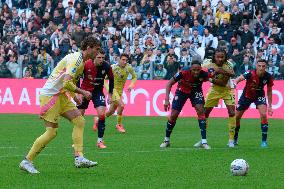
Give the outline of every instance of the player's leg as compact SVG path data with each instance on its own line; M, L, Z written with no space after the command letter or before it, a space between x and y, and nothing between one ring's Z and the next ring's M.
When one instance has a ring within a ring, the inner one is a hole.
M85 120L80 111L75 107L74 108L76 109L72 109L72 104L73 104L70 100L66 105L63 111L62 116L69 120L73 125L74 127L73 126L72 138L74 146L74 150L75 162L74 160L75 167L80 168L87 168L95 166L99 163L92 161L91 161L87 159L83 156L83 137L85 124Z
M106 117L108 117L114 114L115 110L116 111L119 104L120 99L120 95L118 94L117 90L114 89L113 92L111 101L112 101L108 110L106 113Z
M257 106L258 111L259 111L261 122L261 126L262 138L261 147L267 147L267 140L268 126L267 109L267 105L263 104L261 104Z
M238 145L238 139L240 127L240 121L244 113L249 107L251 105L252 101L247 98L243 95L242 94L238 102L238 104L236 110L236 125L234 139L234 144L237 145Z
M42 150L56 135L58 126L58 123L57 123L59 115L60 107L60 97L58 96L54 96L50 97L46 96L40 96L40 102L41 110L40 117L44 120L46 128L46 129L45 133L44 133L36 139L32 147L28 153L26 157L20 164L20 168L30 173L39 173L34 167L32 163L33 160Z
M211 87L208 93L207 93L205 102L204 106L205 110L206 128L206 130L207 130L209 126L208 121L209 116L214 107L217 106L220 98L220 95L217 94L219 93L212 88ZM200 140L194 144L194 148L195 147L197 148L202 147L202 141Z
M228 119L229 137L229 141L228 146L231 148L235 147L234 146L234 138L236 125L235 108L235 97L234 90L230 89L222 92L221 97L224 101L225 105L226 105L229 117Z
M97 147L100 148L106 148L106 147L103 140L105 129L105 115L106 107L104 106L100 106L96 108L98 116L98 132Z
M240 127L240 121L243 115L246 110L241 110L237 109L236 112L236 125L234 137L234 144L237 145L238 145L238 139Z
M194 107L196 111L198 117L198 121L201 135L201 143L202 143L201 147L203 147L205 149L210 149L210 146L208 145L206 133L206 123L205 114L204 105L202 104L198 104L194 105Z
M233 105L226 105L228 112L229 118L228 122L229 134L229 147L233 148L234 146L234 139L236 124L235 110L235 106Z
M166 126L166 134L164 140L164 142L159 146L162 148L169 147L170 145L170 137L173 129L174 129L176 122L177 119L184 105L185 104L188 97L186 94L179 91L178 90L175 94L174 100L173 100L172 104L172 108L171 113L168 119Z
M122 123L122 116L124 108L124 104L122 100L123 99L120 99L118 104L117 111L117 121L116 130L117 128L118 132L122 133L125 133L125 129Z
M97 123L98 132L97 147L100 148L106 148L106 147L103 140L105 129L105 117L106 107L105 96L103 92L104 91L98 91L94 94L93 92L92 97L92 98L94 105L94 107L97 111L98 120Z

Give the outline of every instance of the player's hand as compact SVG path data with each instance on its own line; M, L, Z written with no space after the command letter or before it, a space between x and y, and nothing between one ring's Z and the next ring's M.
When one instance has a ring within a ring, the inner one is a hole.
M82 95L88 100L91 100L92 96L91 92L87 91L84 91Z
M272 107L268 107L268 115L271 116L273 115L273 112Z
M215 69L215 75L217 73L222 74L226 73L225 72L223 68L219 67Z
M130 92L132 92L130 91L134 88L132 86L128 86L128 87L127 91Z
M165 111L169 111L170 107L170 105L169 100L166 99L164 103L164 109Z
M79 94L77 95L73 98L77 105L81 105L83 100L82 97L82 96L83 95Z

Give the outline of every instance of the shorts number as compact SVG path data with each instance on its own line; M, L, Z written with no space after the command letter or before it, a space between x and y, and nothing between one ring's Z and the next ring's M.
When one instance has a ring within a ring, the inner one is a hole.
M195 98L198 99L202 99L203 97L203 96L202 92L195 92Z
M261 102L265 102L266 101L265 97L258 97L258 101Z
M105 97L103 96L98 97L100 98L100 101L105 101Z

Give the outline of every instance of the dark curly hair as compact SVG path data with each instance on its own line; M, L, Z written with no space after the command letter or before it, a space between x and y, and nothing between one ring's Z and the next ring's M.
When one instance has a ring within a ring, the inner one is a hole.
M81 43L81 48L83 51L88 49L86 48L88 47L92 48L96 47L101 48L101 43L98 39L93 36L89 36L85 37Z

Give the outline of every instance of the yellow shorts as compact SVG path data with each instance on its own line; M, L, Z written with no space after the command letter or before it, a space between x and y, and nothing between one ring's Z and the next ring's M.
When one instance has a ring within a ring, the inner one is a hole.
M114 103L117 103L121 100L122 92L118 91L115 89L113 89L112 100Z
M232 89L227 88L223 89L216 89L212 87L211 87L206 96L205 104L204 107L213 107L218 106L219 100L222 99L223 99L226 105L235 105L235 97L234 90Z
M77 109L74 103L70 100L68 96L64 94L58 94L60 95L48 96L40 95L39 99L40 101L40 109L41 107L40 113L40 117L45 120L54 123L58 123L58 120L59 116L68 111L72 110Z

